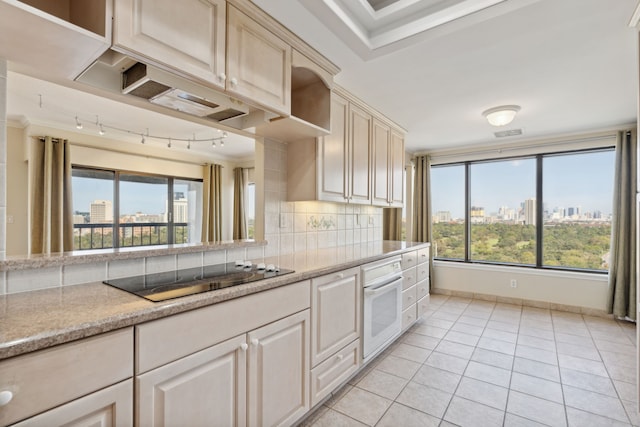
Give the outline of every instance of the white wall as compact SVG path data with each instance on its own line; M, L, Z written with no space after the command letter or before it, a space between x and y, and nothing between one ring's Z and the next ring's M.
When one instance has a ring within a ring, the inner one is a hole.
M7 95L7 61L0 57L0 187L0 260L6 257L6 203L6 190L7 182L6 177L7 173L6 169L7 161L6 153L7 149L7 119L6 115Z
M28 204L27 200L28 184L28 169L25 154L25 136L23 128L13 126L9 124L7 128L7 149L6 200L7 205L6 252L7 256L22 255L28 253Z
M489 295L503 298L507 302L573 311L580 307L606 312L607 292L608 287L606 274L597 274L528 269L529 268L469 264L441 261L434 261L432 291L436 293L462 292L476 295L483 298ZM517 287L511 287L511 279L516 279Z

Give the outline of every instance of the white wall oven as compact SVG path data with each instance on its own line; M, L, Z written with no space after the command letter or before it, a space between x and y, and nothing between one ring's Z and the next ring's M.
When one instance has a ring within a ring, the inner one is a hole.
M361 267L363 286L363 356L365 361L376 355L401 333L402 317L402 273L400 256L387 259L368 264Z

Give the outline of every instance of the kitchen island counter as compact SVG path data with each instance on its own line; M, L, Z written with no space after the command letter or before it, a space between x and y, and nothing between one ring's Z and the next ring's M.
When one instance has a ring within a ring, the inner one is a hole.
M353 267L422 247L429 244L394 241L382 241L369 244L362 244L328 248L314 251L305 251L252 261L270 263L296 271L289 274L246 284L155 303L99 282L4 295L0 297L0 359L7 358L134 325L217 303L309 279L333 272Z

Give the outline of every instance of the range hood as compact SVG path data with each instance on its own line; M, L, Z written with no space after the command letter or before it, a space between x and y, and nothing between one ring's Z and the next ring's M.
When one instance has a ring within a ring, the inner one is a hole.
M145 100L153 104L211 121L226 124L226 121L239 123L231 119L241 118L250 114L250 107L246 104L229 96L172 72L166 71L150 64L146 64L128 56L113 50L108 50L75 80L117 94L134 97Z
M210 89L149 65L138 62L122 73L122 92L145 99L154 104L160 105L203 118L211 119L219 122L248 114L249 110L248 106L239 101Z

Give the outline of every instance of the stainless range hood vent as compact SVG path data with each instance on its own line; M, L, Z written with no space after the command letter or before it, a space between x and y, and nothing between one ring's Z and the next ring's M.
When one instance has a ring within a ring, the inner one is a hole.
M131 95L145 99L154 104L161 105L188 114L221 122L233 118L249 114L249 108L241 102L218 92L149 65L137 62L122 73L122 92Z

